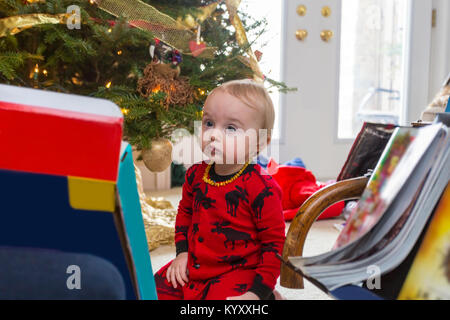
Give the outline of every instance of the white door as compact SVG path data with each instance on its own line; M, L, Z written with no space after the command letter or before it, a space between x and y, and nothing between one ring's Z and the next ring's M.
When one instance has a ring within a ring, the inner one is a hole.
M427 102L428 96L428 74L431 21L431 1L425 0L283 0L283 17L282 64L281 68L282 80L289 86L298 88L298 92L281 95L280 120L280 163L298 156L319 180L335 179L343 165L356 135L364 121L396 122L400 124L407 124L418 119Z

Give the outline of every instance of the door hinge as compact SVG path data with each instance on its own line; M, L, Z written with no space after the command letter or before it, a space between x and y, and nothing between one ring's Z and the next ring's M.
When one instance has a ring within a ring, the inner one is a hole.
M437 19L437 9L433 9L432 12L432 28L435 28L436 27Z

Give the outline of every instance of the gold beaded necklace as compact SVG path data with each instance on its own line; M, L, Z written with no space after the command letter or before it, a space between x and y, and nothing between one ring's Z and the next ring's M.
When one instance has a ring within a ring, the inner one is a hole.
M231 178L225 181L220 182L216 182L210 179L209 176L209 172L211 168L213 163L208 164L207 168L206 168L203 176L203 180L204 182L214 186L223 186L228 184L232 182L238 178L249 164L249 162L246 162L244 166Z

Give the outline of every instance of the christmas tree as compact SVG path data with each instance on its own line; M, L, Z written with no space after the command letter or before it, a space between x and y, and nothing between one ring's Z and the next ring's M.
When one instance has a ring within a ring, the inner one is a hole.
M201 118L201 108L209 91L225 81L242 78L258 78L265 81L268 88L274 88L283 92L291 90L282 83L266 78L258 71L256 57L251 50L251 41L246 39L245 32L251 30L264 31L265 21L254 21L244 13L237 11L240 0L215 1L189 0L1 0L0 5L0 82L8 84L111 99L122 109L125 121L125 139L139 149L148 148L152 140L169 136L177 127L193 131L193 121Z

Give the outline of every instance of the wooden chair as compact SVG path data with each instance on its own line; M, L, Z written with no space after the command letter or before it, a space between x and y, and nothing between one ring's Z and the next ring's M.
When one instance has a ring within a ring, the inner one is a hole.
M352 147L346 162L337 179L337 182L319 190L306 200L300 208L290 225L286 238L282 254L284 260L291 256L302 256L304 245L308 233L312 225L315 221L325 209L334 204L341 201L354 200L360 198L370 178L370 174L366 174L369 170L374 168L391 135L396 127L394 126L366 123L363 126ZM282 264L281 268L280 285L287 288L303 289L303 277L284 264Z
M308 233L312 225L322 212L327 208L335 203L346 200L359 199L369 180L369 176L363 176L357 178L349 179L337 182L322 189L313 194L300 208L290 225L283 250L282 256L285 261L290 256L301 256L303 253L304 244ZM280 283L282 287L303 289L303 277L282 263L281 270Z

